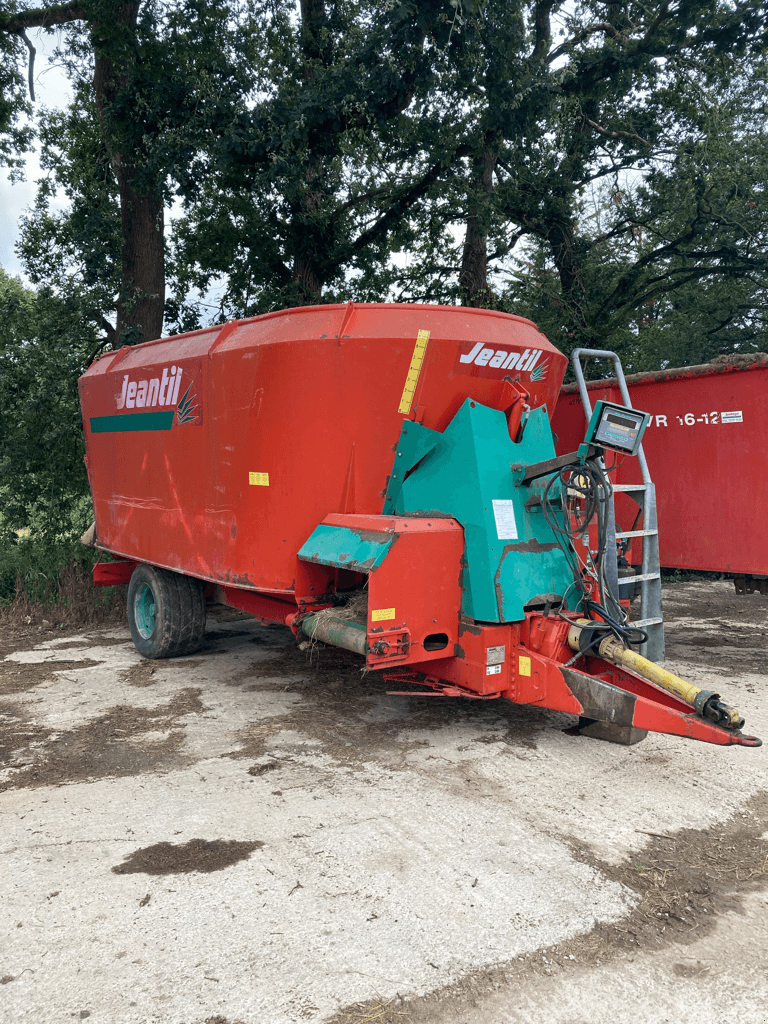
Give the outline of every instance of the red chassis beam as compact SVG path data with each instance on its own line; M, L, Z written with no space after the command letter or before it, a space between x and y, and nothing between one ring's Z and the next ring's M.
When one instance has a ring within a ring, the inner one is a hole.
M121 560L110 562L98 562L93 568L93 582L95 586L108 586L125 585L129 583L132 575L138 563L134 561Z
M696 714L691 706L627 669L598 658L580 656L574 660L566 641L569 624L565 620L533 613L522 623L506 626L505 670L496 673L494 665L486 664L491 653L499 650L500 627L475 624L470 637L476 642L470 645L462 638L462 644L469 649L466 656L410 665L404 670L384 674L387 681L427 687L429 695L487 697L504 697L516 703L531 704L578 715L585 724L605 723L618 731L651 731L676 735L720 745L761 746L760 739L715 725ZM489 686L490 679L504 680L503 688ZM486 656L477 658L478 651ZM413 695L428 695L422 691Z

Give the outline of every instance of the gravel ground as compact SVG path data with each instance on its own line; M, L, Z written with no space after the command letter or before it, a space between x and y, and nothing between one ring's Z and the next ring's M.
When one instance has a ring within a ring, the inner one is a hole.
M629 748L566 734L569 716L494 702L389 697L377 674L362 676L355 656L327 649L310 665L288 631L219 613L210 618L206 649L189 658L142 662L123 628L6 631L0 639L0 857L0 1020L41 1024L91 1017L100 1024L296 1024L300 1022L454 1024L500 1022L768 1022L768 788L764 750L721 748L656 734ZM691 583L665 588L669 667L699 685L718 690L747 717L747 731L768 738L768 690L765 671L768 601L760 595L737 596L729 583Z

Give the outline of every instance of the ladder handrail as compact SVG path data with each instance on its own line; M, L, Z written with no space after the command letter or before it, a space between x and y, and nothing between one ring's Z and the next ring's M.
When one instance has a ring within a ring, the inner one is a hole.
M655 661L664 661L664 629L661 608L661 586L658 547L658 527L655 488L651 479L643 448L639 446L638 459L642 475L643 485L629 485L627 489L642 491L642 499L635 499L638 503L642 500L643 529L639 531L618 532L620 537L642 534L642 563L639 578L641 593L641 627L647 627L648 641L641 649L646 656ZM592 409L581 362L582 358L608 359L612 362L622 398L626 407L632 408L620 358L616 353L605 350L578 348L572 352L571 357L582 403L587 421L591 421ZM615 551L616 529L613 496L608 506L607 541L610 548ZM618 598L618 568L615 559L609 559L606 569L606 582Z
M581 363L581 358L595 358L608 359L613 363L616 376L624 403L628 409L632 407L624 374L618 354L607 350L577 348L570 354L582 402L588 423L591 417L592 409ZM644 483L649 484L651 480L642 445L640 445L637 455Z

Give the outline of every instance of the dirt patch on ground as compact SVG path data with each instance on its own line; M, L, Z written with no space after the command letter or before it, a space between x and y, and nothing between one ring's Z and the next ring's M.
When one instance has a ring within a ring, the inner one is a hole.
M207 631L201 646L193 653L200 654L220 653L221 649L221 642L230 639L238 638L242 639L250 636L250 630L222 629L218 629Z
M617 868L591 858L585 850L572 847L576 856L637 893L640 899L631 917L617 924L602 926L592 935L600 938L599 948L606 950L638 946L656 948L693 942L712 929L717 915L738 909L742 894L768 888L768 793L759 793L749 800L743 809L727 822L701 830L685 829L666 837L651 835L649 847L630 861Z
M0 790L67 784L107 777L122 777L179 767L184 761L181 751L185 732L178 725L178 718L204 710L198 689L184 689L166 703L149 709L120 705L71 731L58 731L35 724L24 709L11 709L0 718L0 752L6 765L20 769L0 783ZM162 738L146 740L146 733L162 733ZM136 737L143 737L140 743L132 742Z
M134 851L120 864L112 868L114 874L141 873L151 875L163 875L193 872L208 873L224 869L246 858L254 851L263 847L264 843L260 841L207 840L194 839L182 844L163 842Z
M177 671L190 671L203 664L203 659L196 659L180 661L172 659L163 659L149 660L144 659L127 669L120 670L120 676L125 684L139 688L144 688L154 685L158 682L160 670L173 669Z
M768 614L768 598L760 594L744 595L736 594L732 581L703 581L680 584L667 584L662 587L662 597L665 622L671 623L681 618L708 619L712 625L718 618L731 621L736 620L746 623L765 624Z
M404 742L402 731L442 730L458 721L483 727L482 743L503 743L511 747L536 748L536 737L543 728L573 725L575 717L500 701L486 701L461 698L410 697L390 699L407 702L407 715L371 716L372 710L391 687L400 690L403 685L387 683L381 672L364 672L364 659L350 652L320 645L308 652L295 645L282 648L278 657L253 663L231 678L229 685L241 685L246 692L273 688L285 679L282 691L301 695L302 700L289 714L251 722L240 731L238 749L221 756L236 759L259 759L266 753L268 740L284 729L299 730L305 741L322 747L323 753L339 764L350 768L383 758L390 769L407 766L406 754L416 747L427 745L423 741ZM257 674L261 682L252 682Z
M0 631L0 659L12 653L28 650L55 637L73 636L77 633L81 634L83 630L76 630L74 627L68 630L52 629L35 626L33 627L4 622Z
M30 690L53 677L56 672L79 669L98 666L102 662L91 659L83 659L76 661L67 660L55 661L48 661L41 663L24 663L8 662L0 663L0 696L8 696Z
M375 1020L377 1024L433 1024L437 1021L460 1019L462 1010L503 986L512 996L516 990L523 993L535 981L571 972L585 972L620 958L631 963L635 952L676 947L695 942L714 929L718 915L739 910L743 895L768 888L768 793L757 794L727 822L701 831L686 828L667 837L652 836L649 847L617 867L604 863L569 841L576 857L638 894L638 901L630 914L615 924L602 924L587 934L465 976L461 981L419 998L374 999L342 1008L324 1024L361 1024ZM707 977L718 969L673 952L672 970L678 977Z
M702 581L679 586L671 585L663 587L664 620L668 625L666 650L668 658L676 659L705 668L710 672L725 676L747 673L765 674L768 645L768 601L763 595L737 595L730 581Z

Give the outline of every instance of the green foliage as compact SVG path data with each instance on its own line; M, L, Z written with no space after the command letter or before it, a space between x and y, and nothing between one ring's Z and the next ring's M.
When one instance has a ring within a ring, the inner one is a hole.
M201 154L194 168L195 188L183 190L185 215L175 223L171 265L176 297L173 309L185 327L191 322L187 295L222 282L221 314L242 316L285 306L322 301L324 288L334 299L353 291L364 278L363 293L387 279L391 252L401 250L411 237L408 210L437 196L444 164L438 153L425 150L425 115L451 26L446 3L325 5L317 1L303 5L302 21L296 23L291 4L262 5L263 24L250 101L234 111L229 123L222 123L213 149Z
M617 350L630 371L699 363L726 352L765 350L768 341L765 298L768 285L768 228L764 184L768 163L768 138L760 105L766 65L761 55L746 61L720 52L701 66L669 68L646 98L656 132L645 159L631 174L626 156L605 171L593 160L582 180L572 182L571 263L567 268L550 239L532 234L501 304L531 317L564 351L585 343Z
M31 283L53 292L76 306L89 320L89 336L103 329L106 318L113 313L119 288L122 248L120 211L116 187L98 123L93 97L89 89L81 84L77 89L74 103L63 111L43 110L37 121L41 144L41 163L46 175L39 183L34 209L23 220L18 252ZM64 195L70 204L61 212L53 212Z
M75 537L55 537L44 535L0 538L0 605L10 604L16 596L18 586L34 603L55 600L56 594L56 584L63 569L75 565L90 572L99 552L83 547Z
M26 95L27 84L23 71L27 58L27 49L20 35L0 32L0 166L6 165L18 172L23 166L23 154L29 147L34 133L27 120L31 107ZM12 5L5 0L0 0L0 19Z
M4 440L0 454L0 530L6 537L21 529L32 529L36 535L56 536L88 525L90 512L87 479L83 462L84 446L76 380L90 362L91 353L97 346L95 333L75 301L55 295L45 288L34 294L0 270L0 435Z

